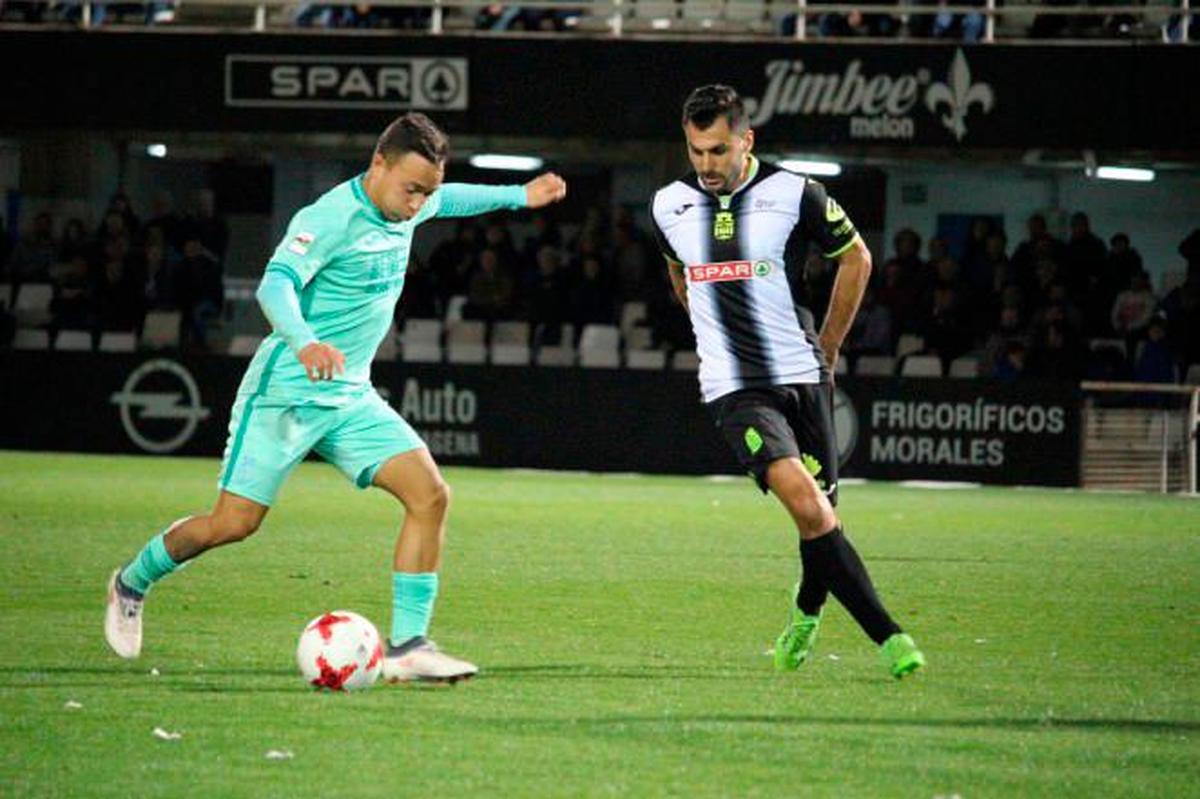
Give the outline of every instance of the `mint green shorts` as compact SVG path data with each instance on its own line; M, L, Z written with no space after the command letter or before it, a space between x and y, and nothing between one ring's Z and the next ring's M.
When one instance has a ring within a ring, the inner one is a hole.
M281 486L292 469L312 451L334 465L361 490L370 486L379 467L393 456L426 446L420 437L404 419L373 390L344 407L280 404L258 396L239 396L232 409L228 438L219 480L220 489L268 506L272 505Z

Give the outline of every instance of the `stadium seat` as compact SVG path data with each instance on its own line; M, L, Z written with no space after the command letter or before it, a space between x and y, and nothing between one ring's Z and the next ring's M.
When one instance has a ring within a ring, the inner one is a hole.
M894 373L895 365L895 359L889 356L867 356L859 356L855 364L855 374L859 376L876 376L883 377L890 376Z
M91 331L75 330L61 330L54 339L54 349L61 351L91 351L93 347L93 339Z
M971 356L962 356L954 359L950 364L949 369L949 376L953 378L974 378L979 376L980 372L980 361L977 357Z
M411 362L440 362L442 358L441 340L443 325L440 320L432 319L408 319L401 337L402 351L403 360Z
M528 322L506 321L496 323L493 328L491 347L491 363L501 365L529 365L531 358L531 349L529 345L530 328Z
M847 359L843 357L839 357L834 368L834 374L838 376L849 375L849 367Z
M575 365L574 332L574 325L562 325L559 344L539 347L536 354L535 363L540 366L563 367Z
M462 320L462 312L468 301L467 295L454 295L449 298L444 319L448 322L453 322Z
M923 337L911 334L905 334L900 336L896 348L895 357L899 359L905 358L906 356L922 352L925 348L925 342Z
M725 18L732 23L744 25L751 30L756 29L758 23L762 23L766 15L767 5L765 0L727 0L725 7Z
M1089 349L1094 352L1104 349L1113 349L1118 351L1124 356L1128 355L1126 343L1124 339L1116 338L1097 338L1088 340Z
M620 331L616 326L606 325L586 325L583 330L580 339L579 352L580 366L594 368L618 368L620 364Z
M942 377L942 364L939 356L929 355L911 355L904 358L901 364L900 374L905 377L920 377L924 378L937 377Z
M12 309L12 285L7 283L0 283L0 308L8 309Z
M389 326L388 330L381 342L373 358L377 362L386 362L398 360L399 348L396 336L396 332L394 326Z
M637 0L633 4L633 16L629 23L630 29L639 30L651 29L656 30L668 29L674 25L677 19L678 9L674 0Z
M239 356L246 357L253 356L256 351L263 340L261 336L244 335L235 335L230 342L227 353L232 356Z
M626 366L631 369L646 370L663 370L666 366L667 354L664 350L642 349L631 349L626 351Z
M639 326L635 326L623 331L627 350L650 350L653 346L653 333L650 328Z
M140 344L143 349L154 349L177 348L180 342L180 329L182 317L181 313L177 311L152 311L147 314L144 323Z
M22 285L17 289L13 308L19 327L37 327L47 324L51 318L49 307L53 297L53 286L48 283L28 283Z
M120 332L112 331L102 333L99 343L99 351L104 352L134 352L137 347L137 341L136 336L133 332L123 331Z
M673 353L671 361L671 369L681 371L697 371L699 367L699 357L694 351L686 350L680 350Z
M621 309L620 322L620 330L625 337L628 337L630 331L646 319L647 313L647 307L645 302L632 301L624 304Z
M1185 376L1184 383L1191 385L1200 385L1200 363L1198 363L1189 365Z
M454 363L479 364L485 363L487 359L486 326L482 320L461 320L447 323L446 348L448 362Z
M13 348L19 350L48 350L50 345L49 333L43 329L33 329L21 328L16 331L13 341Z

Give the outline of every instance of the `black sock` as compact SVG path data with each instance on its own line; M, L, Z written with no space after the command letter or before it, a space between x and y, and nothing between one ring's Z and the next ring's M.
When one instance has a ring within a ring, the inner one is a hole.
M802 613L810 616L817 615L827 599L828 593L828 587L822 577L821 568L814 558L811 547L806 546L807 542L801 539L800 548L800 553L802 572L799 590L796 597L796 604Z
M814 539L802 541L801 548L806 577L810 573L821 578L823 583L850 613L874 642L879 645L900 629L884 608L875 591L865 567L854 548L839 527L831 532Z

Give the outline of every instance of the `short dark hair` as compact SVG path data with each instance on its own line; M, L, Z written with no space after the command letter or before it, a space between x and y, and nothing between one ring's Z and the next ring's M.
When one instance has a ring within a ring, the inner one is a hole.
M436 164L445 163L449 154L449 142L447 137L428 116L418 112L409 112L399 117L387 126L378 139L375 151L389 161L411 152L419 155Z
M685 127L689 122L699 129L704 130L712 126L718 117L724 117L732 130L744 129L747 125L744 103L734 88L721 84L712 84L695 88L689 95L683 106L682 123Z

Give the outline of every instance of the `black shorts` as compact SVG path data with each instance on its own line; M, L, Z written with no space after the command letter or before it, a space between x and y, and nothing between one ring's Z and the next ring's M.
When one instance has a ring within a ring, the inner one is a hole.
M799 457L833 505L837 504L838 452L832 412L832 386L827 384L801 384L739 390L710 402L707 406L723 436L736 455L741 466L752 475L763 492L767 492L766 474L768 466L777 459Z

